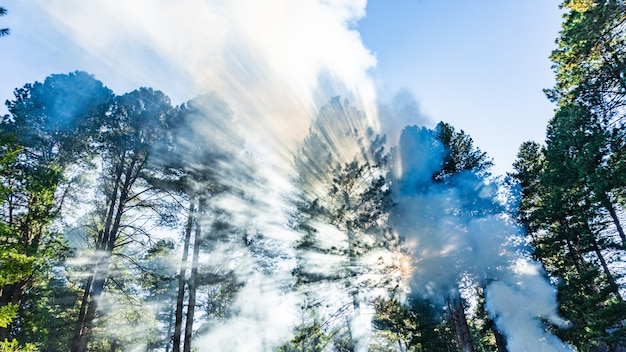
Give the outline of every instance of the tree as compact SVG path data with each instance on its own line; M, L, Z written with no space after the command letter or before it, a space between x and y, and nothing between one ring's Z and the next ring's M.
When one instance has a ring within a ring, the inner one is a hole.
M68 177L69 170L79 174L90 154L88 146L95 132L94 122L106 115L112 95L111 91L87 73L77 71L66 75L51 75L42 83L28 84L15 91L15 100L7 102L10 115L5 116L2 122L2 164L1 169L2 197L2 233L0 237L0 249L7 258L12 258L23 274L3 284L0 292L0 307L16 306L21 308L26 293L41 289L37 285L45 285L45 278L54 264L62 260L66 249L62 235L52 226L60 216L64 206L72 194L75 178ZM0 328L0 339L8 338L11 333L11 326Z
M183 250L179 270L173 332L173 351L179 351L182 345L184 351L191 351L194 328L193 324L198 302L198 292L201 287L232 281L232 271L202 272L199 263L200 250L211 248L211 243L226 238L229 232L237 232L229 222L228 215L217 206L218 199L228 193L235 195L241 191L239 181L251 184L252 170L244 155L244 140L239 134L233 119L232 112L226 103L214 95L203 95L191 100L179 107L174 118L171 142L160 143L155 146L160 157L152 161L152 167L155 171L150 182L154 185L181 195L188 207L186 224L183 234ZM235 290L237 285L224 285ZM185 304L188 310L184 315Z
M297 248L299 252L299 265L295 272L300 284L310 287L330 285L345 292L350 299L336 307L325 307L335 311L329 313L329 319L337 314L344 317L338 321L347 321L347 348L352 350L360 337L354 329L362 329L358 321L361 298L360 291L365 287L385 286L384 265L366 265L364 261L369 256L382 254L379 250L392 245L387 236L386 218L391 204L389 189L385 176L384 138L377 135L368 127L365 115L347 102L336 97L323 107L312 125L301 149L294 160L302 192L298 205L297 226L304 234ZM320 263L310 259L320 256L342 263L336 270L326 271L316 267ZM309 297L313 302L320 298Z
M145 181L143 175L151 153L151 148L155 141L167 136L173 109L168 98L162 93L146 87L116 98L109 115L103 122L100 129L102 133L98 141L102 164L100 177L102 181L96 201L97 206L93 213L93 223L89 230L93 237L94 252L92 257L93 263L90 274L86 279L71 351L86 351L98 311L98 303L104 292L110 277L109 271L113 254L139 237L147 235L144 228L137 226L131 221L134 209L156 209L149 201L150 192L156 190Z
M395 217L395 227L402 237L416 236L422 240L422 247L430 242L434 248L415 248L419 251L441 251L440 245L459 246L444 239L450 234L444 232L465 233L470 225L468 220L490 216L499 210L494 200L481 196L478 190L485 189L484 180L487 176L491 163L486 154L475 147L471 138L462 131L457 132L451 125L441 122L432 130L415 126L406 126L402 132L398 149L394 151L393 157L396 167L393 171L393 183L397 202L401 204ZM461 351L474 351L471 335L465 312L465 306L460 294L459 283L472 271L472 263L459 251L457 254L452 253L448 259L447 270L437 281L440 285L436 288L444 297L457 344ZM435 215L443 219L455 219L447 222L454 224L453 228L433 226L438 220L429 219L428 207L439 209L445 213ZM443 199L456 199L455 204L441 204ZM424 265L428 260L424 258L418 258ZM442 258L430 258L436 261ZM473 280L485 280L480 277Z
M384 340L397 344L397 348L393 348L394 351L456 351L456 347L450 324L445 314L430 301L411 298L406 304L402 304L398 299L377 299L374 304L375 312L372 323Z
M583 349L600 344L614 344L624 316L624 304L615 272L611 268L610 253L621 250L624 242L609 229L605 211L611 193L606 191L604 177L606 170L606 136L591 110L581 105L564 105L557 111L548 128L547 145L544 149L535 143L523 144L514 167L517 172L513 175L523 187L519 219L524 224L532 238L535 249L535 257L542 262L550 275L559 278L559 296L562 314L573 322L572 328L559 331L561 338ZM613 220L618 232L621 225Z

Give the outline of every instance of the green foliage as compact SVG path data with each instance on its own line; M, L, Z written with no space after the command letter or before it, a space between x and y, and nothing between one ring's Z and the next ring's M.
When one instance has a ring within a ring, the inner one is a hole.
M444 181L448 177L463 171L471 171L477 175L484 177L488 176L488 170L493 164L492 160L488 158L487 154L475 146L472 138L463 131L458 132L449 123L440 122L436 127L434 131L436 138L444 145L444 151L443 164L440 169L435 172L432 179L438 182Z
M374 302L375 313L372 321L373 327L377 329L377 337L382 340L375 345L378 350L386 346L392 350L409 351L456 351L456 347L449 322L442 318L446 314L429 301L417 299L411 299L406 305L401 303L396 299L379 299Z
M298 325L294 330L294 337L287 343L281 346L276 350L279 352L319 352L323 351L330 341L331 337L323 331L323 328L319 322L316 321L311 323Z
M31 344L20 345L16 339L10 340L6 339L4 341L0 341L0 352L37 352L40 350Z
M622 296L623 282L611 259L624 256L626 240L619 213L623 212L624 176L624 107L626 103L626 26L626 4L620 0L564 0L561 5L566 10L562 30L557 41L558 47L551 56L557 81L554 88L545 92L560 106L548 126L546 147L542 147L535 143L525 143L520 149L514 175L523 189L518 219L525 225L533 241L536 259L541 260L549 274L558 282L560 313L573 324L570 328L555 331L560 337L582 350L588 350L605 346L612 348L624 343L623 321L626 317L626 306Z
M19 253L16 248L11 248L5 245L0 246L0 286L3 286L16 283L26 278L32 274L33 265L35 261L35 258Z
M18 307L17 305L10 303L6 305L1 307L0 308L0 327L6 328L13 320L17 313Z

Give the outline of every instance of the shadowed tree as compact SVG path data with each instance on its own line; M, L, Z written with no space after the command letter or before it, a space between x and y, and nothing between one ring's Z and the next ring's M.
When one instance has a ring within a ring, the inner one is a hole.
M546 148L530 142L522 145L514 166L516 171L513 175L522 187L522 195L518 217L532 238L535 249L534 256L543 263L546 270L551 276L559 278L559 299L561 312L565 318L573 322L571 328L558 330L560 337L581 349L604 344L619 346L626 305L620 291L619 270L612 269L611 258L624 252L620 221L611 212L610 208L614 191L607 191L606 185L612 181L605 179L607 169L606 136L594 115L588 108L578 105L563 105L558 109L548 127Z

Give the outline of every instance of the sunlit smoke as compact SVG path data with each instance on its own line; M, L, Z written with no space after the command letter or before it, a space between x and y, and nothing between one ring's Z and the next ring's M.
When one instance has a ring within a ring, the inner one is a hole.
M219 1L186 0L175 2L162 0L104 1L55 0L41 4L58 22L60 30L98 61L89 71L119 93L147 85L163 91L178 104L206 92L216 92L232 110L255 165L262 167L254 177L257 188L237 175L249 164L220 163L222 179L230 181L230 186L261 202L252 207L232 197L221 197L216 206L233 214L230 221L236 226L248 225L269 240L284 241L286 247L294 236L286 227L290 206L285 203L293 189L291 168L294 151L305 136L320 107L332 97L339 95L350 98L353 104L375 116L374 89L366 71L375 65L375 58L363 45L353 25L365 15L366 0L342 0L334 1L308 0L295 2L288 0L257 1L253 0ZM269 350L290 332L289 319L271 319L275 312L269 308L281 302L290 303L290 299L283 300L282 286L260 273L240 274L246 285L234 302L241 315L229 321L204 341L241 341L241 331L247 331L246 346L225 345L219 350ZM207 122L194 128L209 138L219 135L220 127ZM257 302L246 300L247 295L256 297Z
M506 215L499 199L497 184L468 171L449 176L445 182L436 182L433 178L434 172L443 166L445 149L432 130L411 126L403 130L398 148L395 152L394 191L398 214L394 224L397 231L404 237L415 258L415 274L412 280L413 294L434 300L449 296L448 292L458 290L463 280L486 286L486 307L489 315L507 336L507 345L510 351L564 351L573 349L545 330L541 318L563 327L567 324L557 316L555 291L539 268L539 264L529 259L529 252L523 245L522 232Z
M570 324L557 315L556 308L556 291L545 279L542 272L537 263L524 259L517 259L511 266L512 276L502 276L500 280L492 283L486 288L486 307L497 325L507 335L507 344L510 351L575 351L573 347L562 342L556 336L546 333L543 319L561 328L567 328Z
M252 0L218 1L185 0L174 3L167 1L92 1L88 3L73 0L48 2L44 4L79 45L106 64L95 72L97 76L123 75L111 86L126 89L148 84L179 101L210 91L217 91L234 110L236 116L245 127L247 142L263 156L288 158L296 143L304 137L310 121L319 106L334 95L353 95L357 103L371 110L374 99L373 86L365 72L375 64L374 56L361 44L359 33L350 27L365 14L365 0L337 1L306 0L295 3L287 0L259 1Z
M363 44L354 26L365 14L366 0L231 0L186 0L174 2L165 0L51 0L40 4L55 18L60 30L97 60L88 70L119 93L147 85L162 90L178 104L208 92L213 105L199 107L199 119L189 124L189 133L179 137L182 145L194 146L200 140L189 138L191 134L217 149L234 142L231 138L239 133L245 147L216 162L217 177L233 192L213 197L208 221L217 221L220 212L228 212L230 225L247 231L229 233L229 239L212 244L214 251L198 264L219 272L233 271L242 287L232 300L233 312L195 341L197 348L222 351L271 350L290 338L301 297L288 291L294 280L290 274L294 264L293 243L298 236L288 227L295 177L294 155L319 119L321 137L331 148L332 165L312 156L304 170L312 175L313 196L321 194L318 174L335 165L352 161L363 144L346 144L346 130L359 129L351 141L369 138L367 127L387 134L392 145L399 145L392 164L398 216L394 225L412 251L413 262L401 252L394 257L399 282L411 277L414 292L432 297L448 290L465 275L487 284L487 308L498 326L507 334L510 350L570 350L545 331L540 318L561 326L565 324L555 313L555 293L536 266L517 246L520 230L503 217L496 200L497 187L467 172L454 177L446 187L432 183L431 175L442 166L443 147L426 128L410 127L400 136L402 126L413 124L432 126L408 91L400 91L390 102L377 105L373 85L366 72L376 64L375 57ZM309 253L300 258L313 276L335 272L342 258ZM316 224L322 247L345 249L337 245L338 230L326 224ZM333 288L322 285L328 295L325 310L338 311L351 304L349 299L332 297ZM336 109L346 97L354 107L346 126L338 126ZM233 119L239 130L233 131L217 118L223 115ZM207 165L187 165L188 171ZM197 182L197 188L205 187L207 183ZM391 254L376 252L376 258Z

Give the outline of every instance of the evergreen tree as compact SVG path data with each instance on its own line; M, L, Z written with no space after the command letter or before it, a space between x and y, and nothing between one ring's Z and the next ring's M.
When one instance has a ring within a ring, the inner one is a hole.
M241 182L251 184L253 179L252 168L247 161L244 151L244 139L240 136L233 119L232 112L226 103L214 95L204 95L189 101L177 109L173 124L172 141L157 144L156 149L160 157L152 161L154 171L150 182L158 187L180 195L188 207L186 224L183 235L183 250L179 268L175 310L174 314L172 346L172 351L190 351L194 332L194 317L199 304L198 295L199 289L211 286L219 286L225 289L236 290L238 285L233 282L232 271L205 267L205 273L201 270L199 262L201 250L210 251L217 242L231 240L229 236L240 236L235 240L241 240L241 230L230 224L229 214L217 204L219 199L227 195L241 197ZM233 293L223 293L225 300ZM217 301L217 297L207 297L207 299Z
M376 254L376 249L392 247L386 226L386 219L391 205L389 189L385 176L384 138L377 135L368 127L365 115L347 102L336 97L323 107L309 130L309 134L295 160L295 164L302 192L299 202L297 225L304 235L298 245L299 264L295 273L299 282L307 292L314 306L320 304L321 297L312 297L314 287L330 286L343 291L349 299L337 307L324 307L332 310L326 318L346 323L344 339L344 348L352 350L357 342L353 324L358 324L362 290L366 287L385 286L384 265L374 266L365 264L364 259ZM335 270L325 270L315 266L322 264L313 259L322 256L339 263Z
M0 248L3 260L11 260L15 268L22 271L22 275L9 275L0 288L0 310L18 306L23 313L37 311L42 308L36 301L26 303L25 296L34 298L46 292L45 285L57 279L50 273L53 266L63 260L67 249L62 234L52 225L60 218L64 206L75 193L76 179L68 176L70 171L78 175L90 156L89 144L94 138L96 122L107 114L112 95L111 91L88 74L79 71L65 75L51 75L42 83L28 84L15 91L15 100L7 102L10 113L2 120L2 164L1 168L2 196L2 233L0 237ZM25 328L9 325L0 328L0 340L10 337ZM30 324L26 319L17 319L20 324ZM30 320L36 320L31 313Z
M486 154L475 147L471 138L462 131L458 132L450 125L442 122L438 124L434 130L412 126L405 127L402 133L398 149L393 152L395 168L393 182L398 202L402 203L401 212L395 215L396 227L401 236L409 236L402 231L420 231L412 229L420 228L423 233L419 236L436 238L448 236L441 233L432 233L433 227L429 224L434 221L427 218L430 214L420 214L420 210L430 205L420 203L438 202L455 194L460 204L448 204L443 211L454 213L459 223L453 230L462 233L468 225L463 219L473 219L491 215L499 210L494 200L479 196L477 190L482 188L491 163ZM437 288L444 297L446 308L458 347L461 351L474 351L470 329L466 318L465 305L460 293L459 283L470 269L471 263L464 261L462 255L447 259L453 262L447 275L451 277L444 287ZM434 196L438 194L447 195L443 198ZM437 214L442 218L448 214ZM484 280L484 278L471 278L475 280ZM438 208L442 205L431 205ZM466 187L470 183L474 187Z
M149 185L142 176L151 154L151 147L155 141L167 135L172 114L172 108L168 98L162 93L145 87L116 98L110 113L100 128L101 134L98 143L102 163L100 179L102 181L96 201L97 206L93 213L94 223L87 229L92 237L94 251L92 257L93 263L85 283L77 322L71 347L72 351L86 351L96 318L105 311L97 309L110 278L113 254L121 250L130 243L148 234L142 226L135 226L132 211L138 209L156 209L150 202L151 192L156 189ZM134 216L147 216L144 214Z

